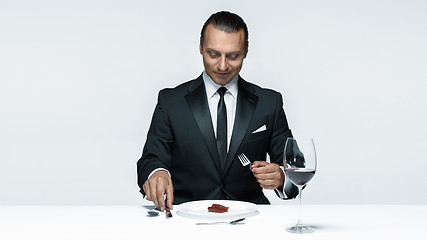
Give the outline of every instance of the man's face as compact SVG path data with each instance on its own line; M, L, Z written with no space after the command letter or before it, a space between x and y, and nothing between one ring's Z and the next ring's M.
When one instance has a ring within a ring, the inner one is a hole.
M203 46L200 45L200 53L202 54L205 71L212 79L216 83L220 85L224 85L231 81L240 71L242 67L243 61L247 54L247 50L245 46L245 38L243 29L232 33L227 33L219 30L211 24L206 27Z

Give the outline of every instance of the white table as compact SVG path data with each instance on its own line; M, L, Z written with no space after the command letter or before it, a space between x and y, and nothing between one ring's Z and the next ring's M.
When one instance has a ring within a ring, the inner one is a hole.
M196 220L180 217L173 211L174 216L168 220L163 215L156 217L148 217L146 208L142 206L0 206L0 240L26 239L61 240L75 239L82 240L112 239L119 240L136 239L141 240L158 234L157 239L274 239L315 239L342 240L355 239L359 240L378 239L405 239L410 240L427 239L427 205L309 205L303 206L304 213L303 222L316 228L316 232L304 235L292 234L285 231L285 227L292 225L296 222L298 206L294 205L259 205L259 214L246 219L242 225L215 225L205 226L195 225Z

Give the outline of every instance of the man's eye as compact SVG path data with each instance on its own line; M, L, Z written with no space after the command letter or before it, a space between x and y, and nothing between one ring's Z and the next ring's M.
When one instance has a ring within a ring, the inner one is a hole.
M219 57L221 55L219 53L215 52L209 52L210 57L215 58Z
M231 54L227 55L227 58L231 60L234 60L238 58L239 56L239 54Z

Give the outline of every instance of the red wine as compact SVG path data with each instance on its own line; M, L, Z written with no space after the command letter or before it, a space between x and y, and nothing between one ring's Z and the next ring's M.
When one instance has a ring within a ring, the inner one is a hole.
M315 173L315 170L311 169L297 168L287 168L289 169L285 169L285 171L291 182L296 185L301 185L303 186L309 182L313 177Z

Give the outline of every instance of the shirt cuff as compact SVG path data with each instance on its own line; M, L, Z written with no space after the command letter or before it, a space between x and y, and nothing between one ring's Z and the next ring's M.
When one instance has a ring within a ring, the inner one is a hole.
M274 189L274 190L277 196L282 199L288 199L288 198L285 191L286 178L285 176L285 181L283 187L284 188L280 188Z
M156 172L162 170L167 172L170 177L171 177L170 173L167 169L161 168L157 168L155 169L151 172L147 178L148 179Z
M275 192L278 197L282 199L288 199L288 198L285 191L286 182L288 181L287 178L286 174L285 173L285 178L284 183L282 188L280 188L274 189ZM284 171L284 167L282 166L279 167L281 168L283 172Z

